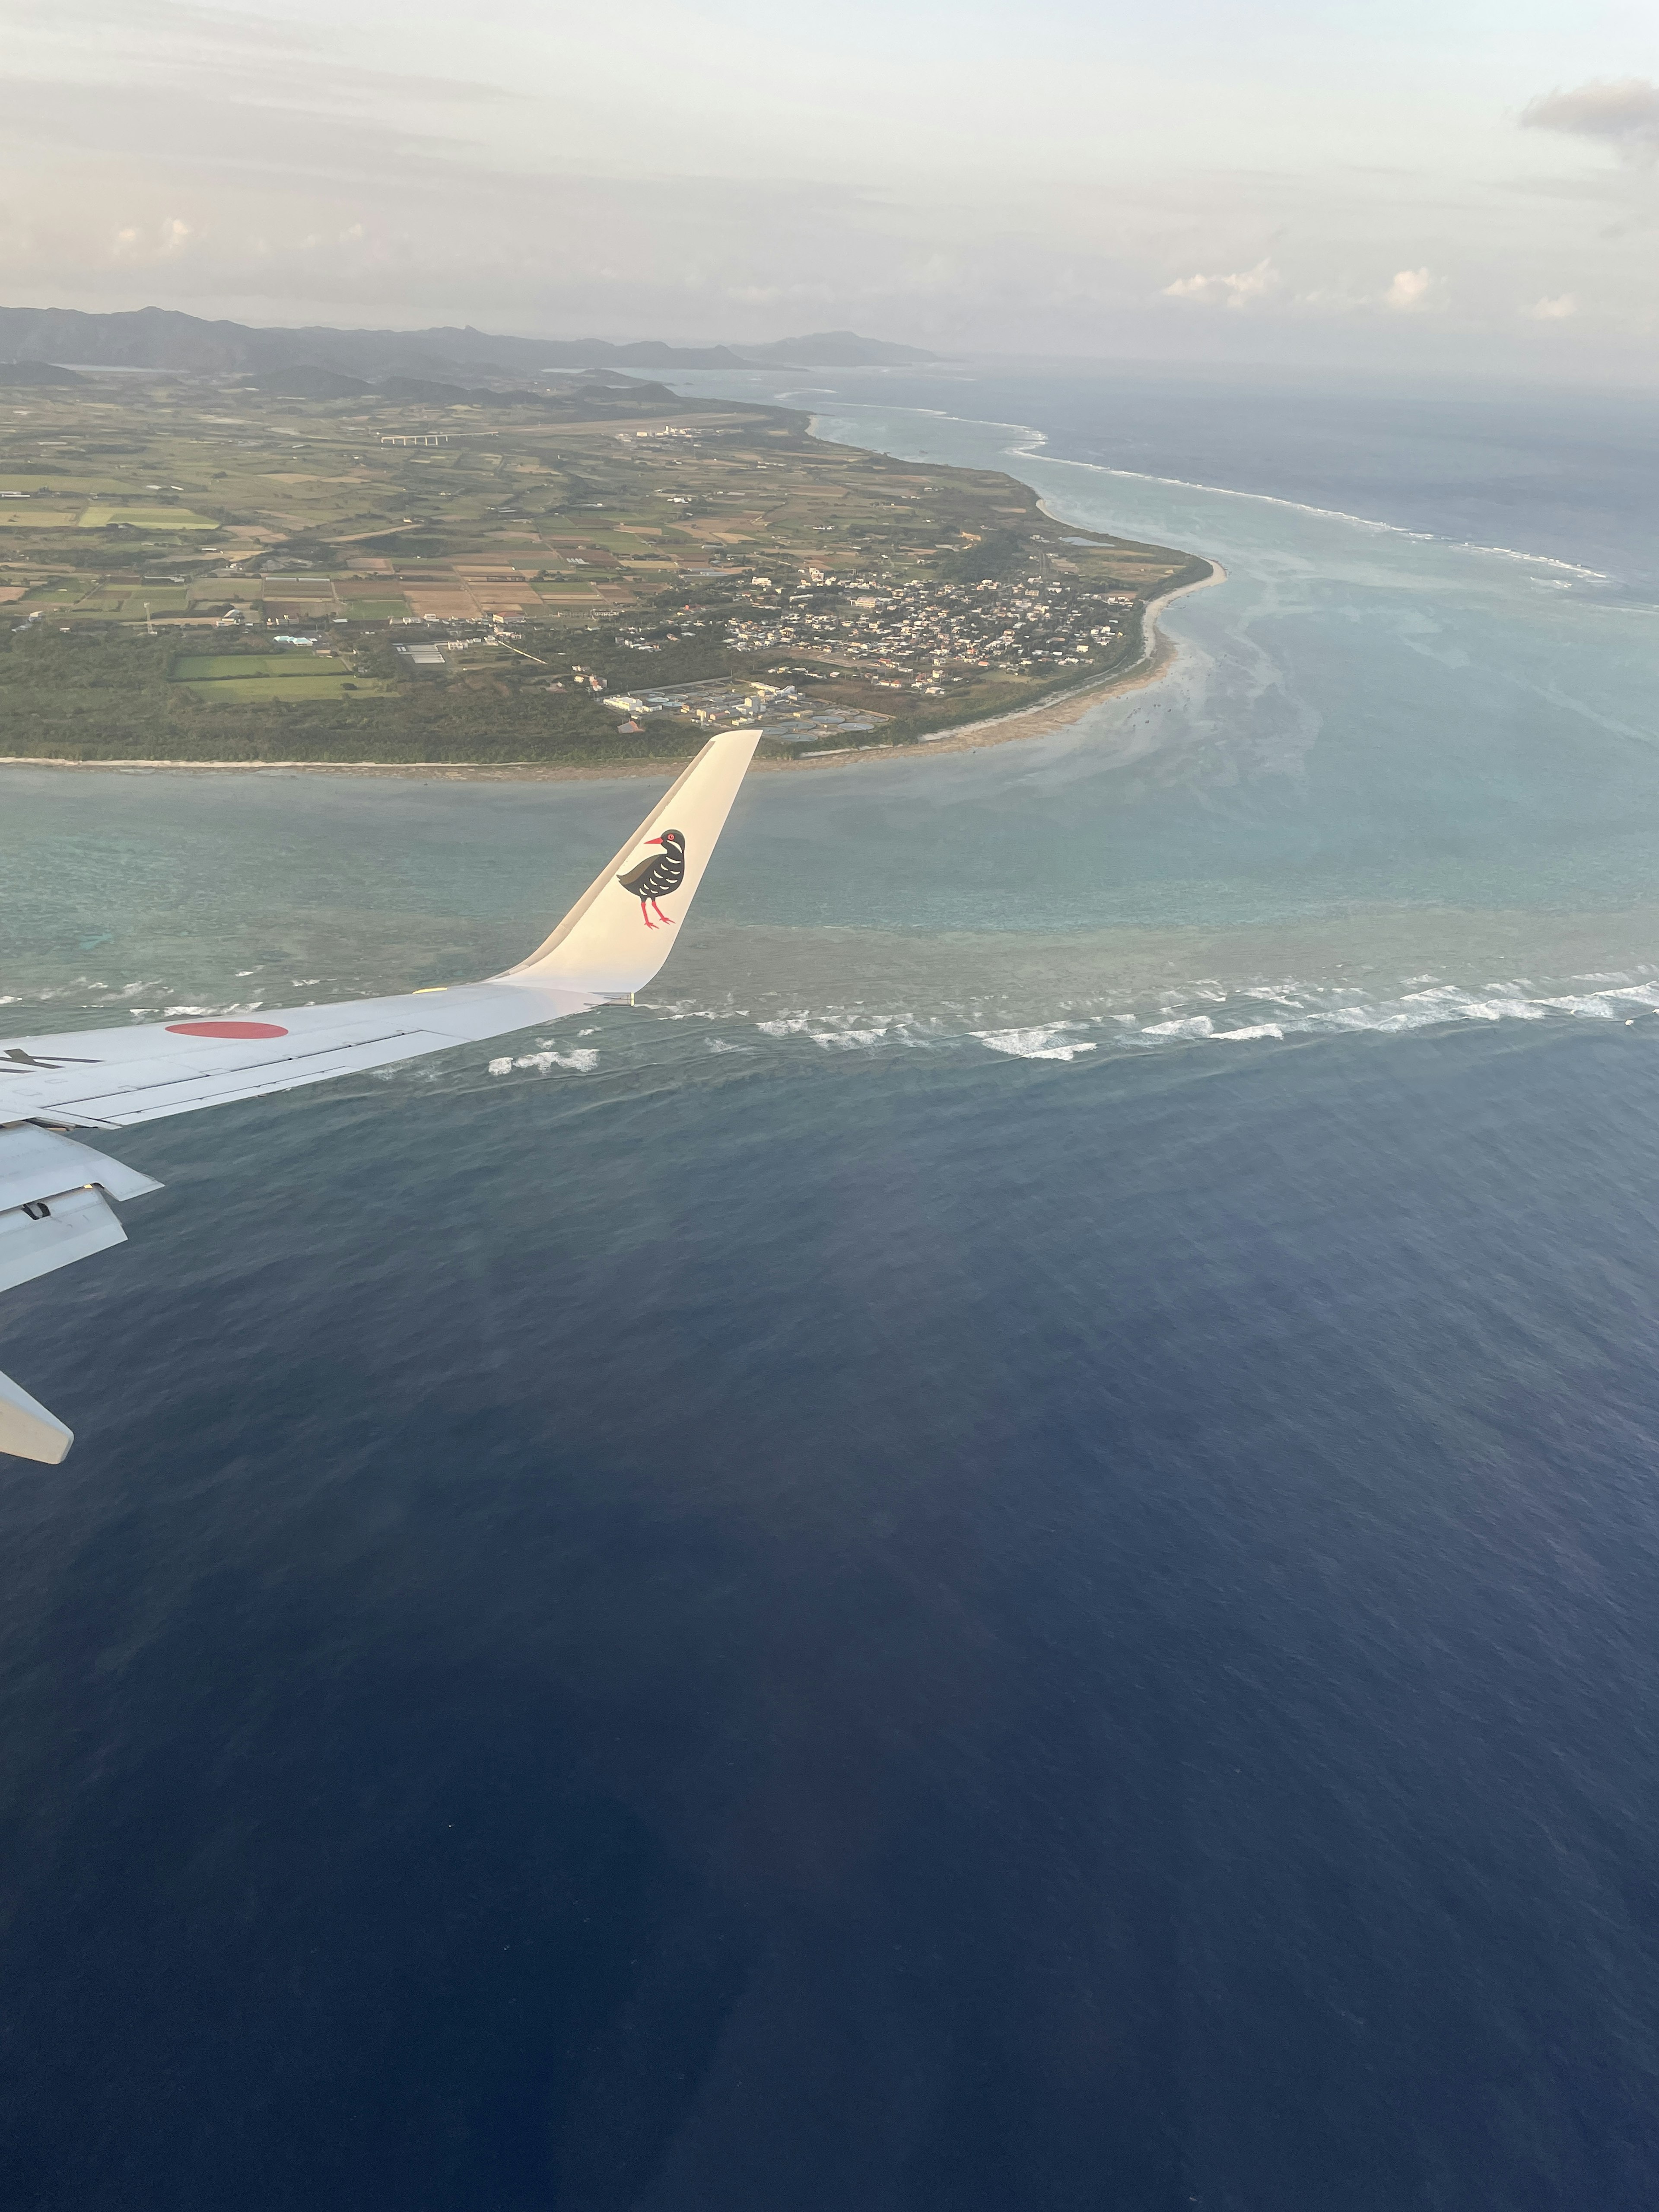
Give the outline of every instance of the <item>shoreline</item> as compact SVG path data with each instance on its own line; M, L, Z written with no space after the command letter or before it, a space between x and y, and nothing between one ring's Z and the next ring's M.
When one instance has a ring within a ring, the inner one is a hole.
M970 751L1047 735L1072 724L1104 699L1156 684L1174 665L1180 648L1159 631L1158 616L1177 599L1228 580L1222 563L1211 559L1208 574L1147 601L1144 613L1146 652L1130 666L996 716L944 730L906 744L871 744L808 756L753 763L750 774L785 773L854 763L874 764ZM309 761L111 759L75 760L49 756L0 756L0 767L122 773L297 774L433 781L549 782L676 776L688 765L686 758L571 764Z

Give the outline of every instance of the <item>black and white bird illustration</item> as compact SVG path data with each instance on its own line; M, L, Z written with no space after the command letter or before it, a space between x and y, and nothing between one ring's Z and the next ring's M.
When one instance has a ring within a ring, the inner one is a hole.
M685 841L679 830L670 829L648 842L663 848L660 853L649 856L616 878L622 886L640 901L642 919L647 929L656 927L651 919L653 911L659 921L672 927L673 918L665 915L657 902L660 896L680 889L685 872Z

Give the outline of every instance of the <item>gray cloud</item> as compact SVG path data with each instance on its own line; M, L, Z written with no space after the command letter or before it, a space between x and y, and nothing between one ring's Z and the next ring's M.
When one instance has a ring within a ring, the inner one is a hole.
M1598 140L1610 145L1622 159L1647 165L1659 160L1659 85L1644 79L1631 78L1616 81L1593 81L1570 90L1558 90L1534 100L1522 113L1521 125Z

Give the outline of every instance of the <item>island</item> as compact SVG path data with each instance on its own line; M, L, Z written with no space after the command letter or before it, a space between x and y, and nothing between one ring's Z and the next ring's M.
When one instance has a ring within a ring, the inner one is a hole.
M1000 472L911 464L815 437L807 415L776 406L691 398L611 370L538 376L532 389L389 376L375 386L333 369L289 367L255 375L13 374L0 398L0 761L410 766L541 773L641 769L684 760L716 729L758 725L762 759L785 765L921 745L1049 722L1152 665L1152 608L1213 573L1201 558L1056 522L1028 487Z

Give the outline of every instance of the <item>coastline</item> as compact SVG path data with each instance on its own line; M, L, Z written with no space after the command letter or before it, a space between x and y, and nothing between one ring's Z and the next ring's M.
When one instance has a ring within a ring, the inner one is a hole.
M1147 601L1144 613L1146 651L1128 667L1004 714L939 732L908 744L873 744L802 757L755 762L749 773L793 773L820 767L881 763L975 750L1049 734L1067 726L1105 698L1146 687L1160 680L1177 659L1179 647L1158 629L1158 616L1178 599L1228 580L1222 563L1211 558L1208 574ZM549 782L675 776L688 764L684 758L572 764L301 761L242 761L119 759L70 760L58 757L0 756L0 769L29 768L138 774L202 773L297 774L415 780Z
M1148 601L1145 611L1147 650L1129 667L1002 715L963 725L902 746L873 746L815 757L817 760L912 757L922 747L945 753L961 752L1048 734L1077 720L1094 705L1109 697L1148 687L1166 675L1179 656L1179 646L1158 630L1158 616L1177 599L1226 581L1226 572L1220 562L1210 560L1210 573ZM802 767L813 765L811 759L776 765Z

